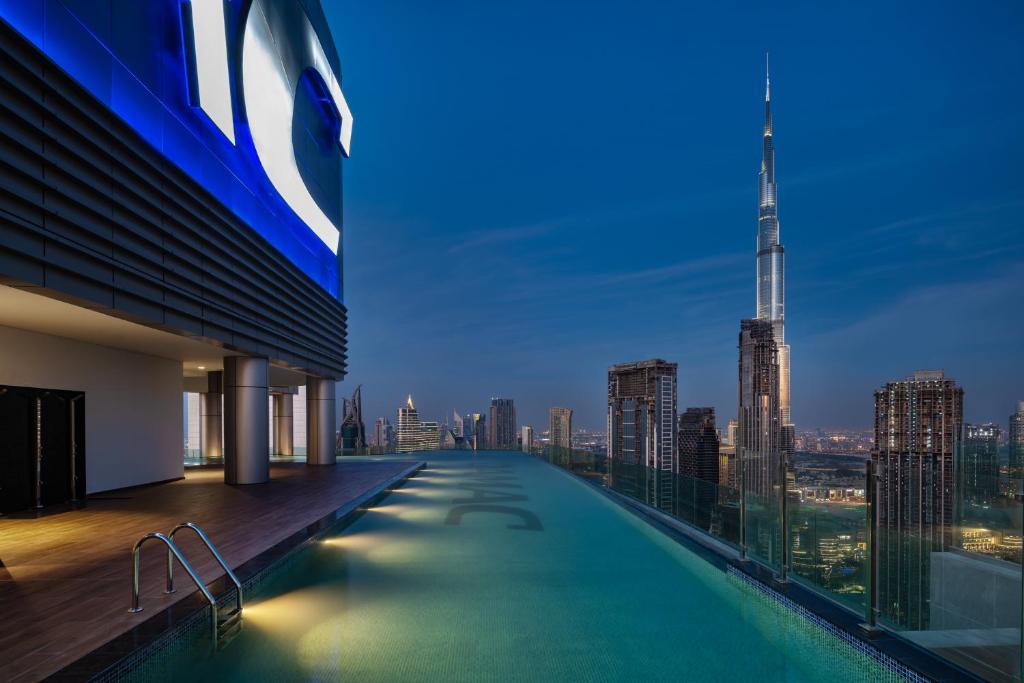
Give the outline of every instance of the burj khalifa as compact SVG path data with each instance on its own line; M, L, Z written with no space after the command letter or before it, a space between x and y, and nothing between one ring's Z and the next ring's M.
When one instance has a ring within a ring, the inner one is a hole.
M779 229L771 107L770 79L766 59L765 118L763 136L763 152L759 180L759 202L756 268L756 318L771 321L778 349L779 369L779 416L782 424L791 433L790 366L790 348L785 342L784 248L779 239Z

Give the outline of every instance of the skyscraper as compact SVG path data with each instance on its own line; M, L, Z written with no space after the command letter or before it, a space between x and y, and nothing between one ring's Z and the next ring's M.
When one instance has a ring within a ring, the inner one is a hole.
M777 346L779 372L778 407L782 441L781 446L789 453L792 449L794 432L791 419L790 382L790 347L785 342L784 248L781 243L777 207L777 196L769 77L766 57L766 80L762 159L758 182L759 194L758 231L756 261L756 319L770 321Z
M462 417L463 431L463 441L473 450L488 447L486 416L480 413L467 413Z
M424 434L421 421L418 412L414 406L413 401L410 395L405 406L398 409L396 427L396 452L410 452L424 449Z
M527 425L522 427L521 434L521 441L520 446L522 451L529 454L532 450L534 441L534 431L532 427Z
M658 359L614 365L608 369L608 401L609 457L630 464L640 464L652 469L668 472L676 472L677 421L677 364Z
M361 385L358 385L355 390L351 399L343 399L343 417L341 426L339 431L341 439L341 451L343 455L357 454L364 451L367 447L365 426L362 418Z
M502 449L515 448L517 440L516 427L516 414L513 399L492 398L490 408L490 424L488 444L490 449Z
M678 473L688 477L697 478L718 484L719 480L719 440L716 429L714 408L705 407L701 408L689 408L680 415L678 437Z
M742 320L739 341L739 368L738 423L736 435L736 452L745 491L764 499L775 496L779 485L783 480L782 469L784 462L781 446L783 438L780 410L780 372L778 348L771 323L765 319Z
M1009 417L1008 432L1009 476L1016 479L1024 477L1024 401L1019 401L1016 412Z
M549 433L550 445L553 447L571 450L572 446L572 417L573 413L572 409L560 407L552 407L549 411Z
M952 546L954 498L954 451L962 432L963 391L941 371L919 371L905 380L890 382L875 392L875 447L871 455L876 471L878 605L881 614L896 625L913 630L927 630L930 617L930 576L931 554Z
M999 495L999 485L998 441L1000 434L998 426L992 423L964 425L964 436L959 465L960 474L958 484L960 488L959 497L966 504L983 506L992 504Z

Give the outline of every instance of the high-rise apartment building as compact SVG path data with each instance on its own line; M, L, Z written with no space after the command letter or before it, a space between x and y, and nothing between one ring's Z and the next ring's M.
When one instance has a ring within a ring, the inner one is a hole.
M396 452L409 452L423 450L425 446L423 426L410 394L405 405L398 409L395 433L396 437Z
M629 464L640 464L652 469L669 472L676 472L677 428L677 364L658 359L611 366L608 371L608 445L610 458Z
M532 451L534 443L534 431L532 426L522 426L521 435L520 447L523 452L528 453Z
M488 437L489 448L496 449L506 449L515 448L517 444L516 421L516 410L512 399L492 398L490 407L489 418L490 425Z
M930 578L931 554L952 546L954 503L954 453L962 431L963 391L941 371L919 371L907 379L890 382L875 392L874 449L871 457L875 464L877 480L876 494L877 516L876 538L878 559L877 574L878 606L883 617L902 628L924 630L928 628L930 615Z
M1017 479L1024 478L1024 401L1019 401L1016 412L1009 416L1008 430L1009 477Z
M968 505L986 506L992 504L999 495L999 475L998 442L1001 432L997 425L990 423L985 424L964 424L964 437L959 460L959 475L958 479L959 499Z
M719 483L719 451L720 443L715 424L715 409L707 406L697 408L689 408L679 416L678 443L678 468L677 473L715 483Z
M778 487L784 480L785 459L781 447L783 442L779 380L780 372L778 348L771 323L765 319L742 320L739 341L739 382L736 445L737 462L745 491L764 499L778 495Z
M553 407L549 411L549 440L552 447L571 450L572 446L572 418L573 412L571 408Z

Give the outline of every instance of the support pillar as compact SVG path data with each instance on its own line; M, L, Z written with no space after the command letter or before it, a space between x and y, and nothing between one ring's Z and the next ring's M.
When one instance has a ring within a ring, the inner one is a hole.
M336 461L336 423L335 400L335 381L311 377L307 382L306 388L307 454L307 465L334 465Z
M224 375L224 422L225 430L224 469L225 484L248 484L263 483L269 481L268 414L268 362L266 358L232 356L225 358Z
M207 373L207 391L200 394L200 456L207 458L222 458L224 454L223 441L222 408L223 386L223 371L212 371Z
M293 441L294 433L293 408L293 395L289 393L276 393L272 395L273 415L273 432L274 454L284 456L290 456L294 455Z

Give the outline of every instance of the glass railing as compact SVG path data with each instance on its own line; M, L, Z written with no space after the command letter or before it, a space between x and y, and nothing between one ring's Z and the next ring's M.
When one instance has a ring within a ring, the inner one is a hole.
M879 621L905 638L986 679L1009 682L1021 680L1022 573L1021 569L1022 503L1014 485L995 470L990 472L966 471L962 448L955 459L955 483L950 494L942 501L951 517L949 524L928 523L880 508L877 532L877 599ZM937 507L940 502L923 495L922 500ZM919 483L912 478L909 487Z
M657 470L640 465L608 460L605 456L581 450L546 446L535 450L533 454L555 465L628 497L641 502L718 539L738 548L741 541L739 493L737 489L692 477Z
M801 488L792 475L786 477L784 497L777 483L766 495L748 491L742 500L736 488L606 458L584 451L544 447L533 454L553 464L656 509L744 551L747 558L772 569L778 577L798 582L862 617L867 624L876 624L989 681L1021 682L1022 584L1021 560L1023 529L1021 483L994 469L964 468L962 453L958 453L950 481L931 475L924 482L902 476L886 480L884 472L875 472L874 482L868 482L872 467L864 463L863 485ZM903 492L885 494L884 486L904 487Z

